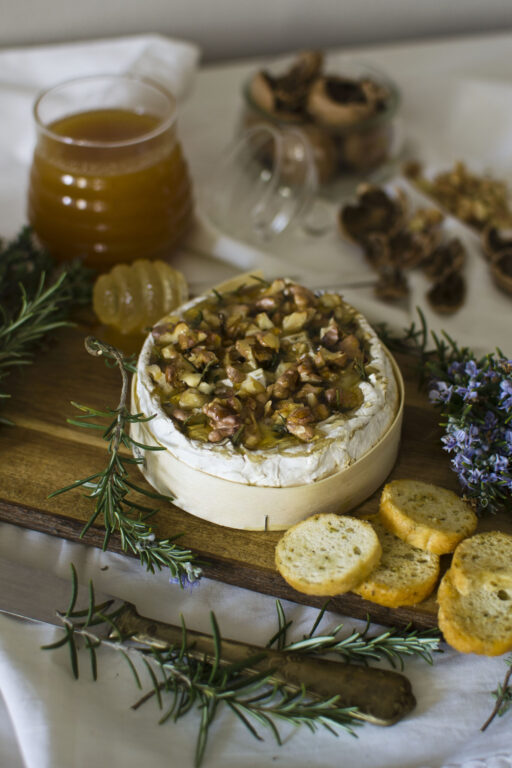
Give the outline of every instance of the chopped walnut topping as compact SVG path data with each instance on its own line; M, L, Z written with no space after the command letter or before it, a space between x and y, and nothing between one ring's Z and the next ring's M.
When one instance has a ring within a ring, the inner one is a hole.
M208 396L202 393L198 389L190 388L180 394L179 401L179 407L185 409L201 408L208 400Z
M269 330L275 327L272 321L266 313L267 312L260 312L255 319L257 324L260 329L265 330Z
M203 346L198 346L193 348L187 356L187 360L196 368L203 369L207 366L210 366L219 362L216 354L212 351Z
M236 349L240 356L246 360L249 365L253 368L257 368L258 366L257 362L254 355L254 348L256 344L256 339L253 337L249 338L245 338L237 341L235 345Z
M327 326L321 329L321 337L320 341L325 347L332 348L337 344L340 338L340 330L338 326L333 317L331 317Z
M172 417L180 422L185 422L190 416L190 412L182 408L177 407L172 409Z
M174 386L180 386L182 383L184 374L192 372L192 368L188 362L180 355L178 356L165 365L164 371L166 382Z
M229 364L226 368L226 372L229 379L234 383L239 383L243 382L247 375L241 370Z
M307 382L297 393L296 396L297 399L303 401L312 408L318 405L319 401L319 397L323 391L322 387L316 386Z
M179 322L174 328L170 334L173 342L176 343L181 350L185 350L195 346L205 340L207 335L204 331L191 328L186 322Z
M310 357L304 357L300 362L297 367L297 371L301 381L308 383L322 383L323 380L321 376L315 371L313 362Z
M302 310L308 307L314 307L317 303L317 299L312 291L303 286L297 285L291 285L288 292L293 296L294 301L298 309Z
M241 410L241 404L236 398L233 397L226 399L215 398L211 401L203 406L202 411L207 417L209 424L212 428L208 436L209 442L218 442L226 437L230 437L234 435L242 425Z
M277 309L279 305L279 298L276 296L267 295L262 297L257 301L255 305L258 310L262 310L266 313Z
M280 345L279 338L275 334L271 332L267 332L263 333L259 332L255 334L257 340L262 346L270 348L277 351Z
M296 367L292 366L285 371L274 383L272 389L272 397L276 399L283 399L288 398L293 390L298 379L298 372Z
M286 427L288 432L294 435L302 441L306 442L312 440L315 434L315 430L312 422L314 422L315 418L313 413L308 406L294 408L286 419Z
M177 427L191 438L217 443L228 440L245 451L271 445L278 440L308 442L316 438L318 423L360 405L362 398L359 388L361 379L355 363L368 364L365 341L354 320L354 311L336 294L316 295L306 287L278 278L270 284L249 284L223 296L208 297L185 312L181 318L174 318L157 326L153 332L155 352L150 370L153 380L165 399L165 407Z
M308 315L307 311L298 311L284 316L282 323L283 329L286 333L294 333L302 329L306 323L308 319Z

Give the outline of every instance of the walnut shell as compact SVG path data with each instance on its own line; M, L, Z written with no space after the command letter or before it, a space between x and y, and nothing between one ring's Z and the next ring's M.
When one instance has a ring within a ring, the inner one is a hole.
M457 311L461 307L464 302L466 290L466 285L465 280L460 272L454 271L445 275L437 282L433 286L427 293L427 299L434 310L441 314L451 314Z
M306 117L306 104L308 90L312 81L319 76L323 63L323 56L321 52L315 51L305 51L300 53L289 69L281 75L274 75L264 70L258 72L253 76L249 88L249 94L254 104L264 111L281 119L289 121L300 121Z
M464 247L458 238L453 238L447 242L439 245L433 250L431 254L425 261L423 267L424 273L431 279L438 281L452 272L459 271L463 268L466 257L466 253Z
M416 234L404 229L401 231L396 233L390 240L390 253L392 263L403 269L411 269L417 267L424 259L428 252L428 239L420 234Z
M495 255L502 251L512 249L512 228L502 228L492 225L485 229L482 235L482 242L484 249L485 256L489 261L493 261Z
M312 81L321 75L324 61L324 57L322 51L312 50L307 50L299 53L295 61L287 73L281 79L290 90L293 87L306 87L310 85Z
M406 197L400 189L388 194L384 189L368 184L361 184L357 190L357 202L353 204L348 204L342 207L338 215L339 226L342 234L355 242L364 243L370 235L381 233L389 237L403 226L406 214Z
M262 71L256 73L251 80L249 87L249 93L252 100L258 107L267 112L272 112L274 109L274 91L271 80L267 73Z
M380 272L378 281L375 285L374 290L377 297L386 301L394 301L402 299L408 296L409 292L409 288L407 280L402 270L396 267L389 267L384 269Z
M369 96L359 81L349 79L338 76L325 76L317 79L311 87L307 101L307 110L317 123L325 126L338 127L352 126L366 119L376 112L375 102Z
M292 94L284 90L279 90L276 79L266 72L260 71L254 75L249 85L249 95L254 105L267 114L288 122L302 122L303 118L298 101Z
M491 274L496 285L504 291L512 295L512 248L504 250L495 255L491 263Z

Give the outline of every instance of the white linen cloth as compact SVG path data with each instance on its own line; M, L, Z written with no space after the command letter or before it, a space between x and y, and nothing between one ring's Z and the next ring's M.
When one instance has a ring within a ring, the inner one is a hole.
M91 765L137 768L144 762L156 767L192 765L198 719L195 711L175 725L156 726L160 714L152 701L134 713L128 708L139 696L125 663L109 651L101 652L99 682L90 681L87 658L83 656L81 682L72 681L66 651L42 653L37 648L56 639L56 630L13 620L0 614L0 766L10 768L84 768ZM463 656L447 648L430 669L419 659L405 665L419 703L414 713L393 728L361 727L358 740L342 733L337 740L330 733L283 729L285 744L279 749L268 732L263 743L256 742L231 715L222 712L211 730L204 768L280 765L287 768L342 765L346 768L512 768L510 717L496 720L484 735L478 731L494 704L490 692L507 671L503 660ZM25 220L24 197L33 136L30 107L37 90L69 77L94 72L133 70L185 86L191 82L199 54L193 46L152 36L123 40L0 52L0 233L13 236ZM206 580L189 591L168 583L166 574L148 575L134 560L5 525L0 525L0 555L69 577L69 562L74 562L83 581L92 576L98 589L135 601L141 613L177 623L181 611L192 629L209 630L209 610L215 610L223 635L264 644L277 628L273 598ZM273 254L261 259L257 251L237 251L232 242L211 245L230 264L233 254L252 270L260 261L267 270L283 267L271 257L282 259L312 285L334 285L340 269L343 282L369 273L356 249L341 244L333 230L324 237L313 241L298 233L269 245ZM189 156L196 186L208 178L208 156L213 159L231 129L227 124L238 105L238 91L213 92L208 74L183 109L179 131ZM492 287L473 245L470 261L470 295L467 308L444 325L462 344L468 342L488 350L499 344L509 350L510 302ZM176 259L191 280L210 284L235 270L200 253L206 242L202 234ZM346 291L346 296L374 318L378 315L401 327L413 316L415 303L426 289L420 280L413 284L414 295L408 309L385 309L375 303L370 290ZM310 629L317 611L291 603L284 606L298 636ZM326 616L324 627L332 627L340 617ZM425 141L435 145L436 135L425 132ZM346 619L347 632L361 623ZM413 123L415 112L412 100L407 115ZM474 236L461 229L470 244ZM437 158L452 163L453 155ZM209 110L216 97L216 110ZM214 116L205 124L205 114Z
M55 641L58 630L15 621L0 614L0 687L26 768L86 768L91 765L137 768L148 762L155 768L192 766L198 722L197 712L192 712L176 724L156 725L161 714L153 700L134 713L129 707L141 697L126 662L107 650L100 652L98 682L91 682L87 653L80 655L81 679L76 683L71 675L67 650L39 652L39 645ZM269 731L260 731L265 740L258 743L228 711L221 712L211 730L203 768L260 768L275 763L286 768L329 768L337 765L352 768L512 768L510 719L497 719L485 734L478 731L494 705L489 692L507 671L503 659L478 659L448 650L436 656L432 669L419 659L407 662L406 671L417 699L417 708L404 720L389 729L366 725L357 729L357 740L342 732L337 738L322 730L313 736L306 727L295 731L283 726L284 745L279 749ZM183 591L163 574L149 575L132 559L65 542L40 534L28 532L0 524L0 557L14 557L69 579L69 563L73 561L83 582L93 577L96 589L135 602L141 613L176 624L182 612L188 627L210 632L209 611L214 610L223 635L264 645L277 628L274 598L205 580ZM286 616L294 620L291 637L299 638L310 630L317 611L285 602ZM327 630L339 623L341 617L329 614L321 626ZM353 626L362 629L362 623L346 618L347 635Z

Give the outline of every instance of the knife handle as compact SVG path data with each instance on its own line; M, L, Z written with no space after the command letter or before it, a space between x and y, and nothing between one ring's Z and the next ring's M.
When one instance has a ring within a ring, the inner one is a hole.
M264 653L264 657L248 669L252 672L272 672L271 682L282 684L293 690L300 690L302 685L313 698L328 698L339 696L338 705L344 707L357 707L359 711L355 716L378 725L391 725L410 712L415 705L415 701L409 680L403 675L396 672L311 657L297 653L285 653L223 638L221 644L221 663L226 664L244 662L254 656ZM123 635L138 643L161 649L181 646L183 635L182 628L138 615L134 605L126 602L116 619L116 624ZM189 656L199 659L213 660L215 653L213 636L187 629L187 646Z

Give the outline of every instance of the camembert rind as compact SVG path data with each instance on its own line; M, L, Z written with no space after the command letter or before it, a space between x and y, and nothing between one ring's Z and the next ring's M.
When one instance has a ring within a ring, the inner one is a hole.
M149 369L155 342L151 335L147 338L140 355L138 366L137 396L141 412L156 415L151 424L151 431L159 443L182 462L195 469L237 483L281 488L303 484L306 477L311 484L348 467L365 455L387 431L394 419L398 406L399 395L395 377L389 356L372 328L360 313L355 313L354 317L368 350L371 363L371 372L366 381L361 381L359 387L363 397L362 405L348 414L335 413L317 425L318 438L308 444L299 442L283 447L279 444L267 450L248 450L227 440L219 444L189 438L180 431L163 409L158 385ZM188 310L205 300L203 296L179 308L173 316L182 316Z
M399 447L403 414L404 386L400 371L391 356L387 353L397 381L399 396L398 408L390 427L372 449L352 465L320 481L283 488L256 486L229 481L192 468L177 458L168 450L145 452L141 470L150 484L161 493L173 496L175 505L192 514L213 523L232 528L257 531L281 531L315 513L327 512L344 513L356 507L376 491L388 476L396 460ZM133 438L144 444L162 447L152 432L153 421L132 424ZM141 412L137 394L137 375L132 381L132 411Z

